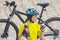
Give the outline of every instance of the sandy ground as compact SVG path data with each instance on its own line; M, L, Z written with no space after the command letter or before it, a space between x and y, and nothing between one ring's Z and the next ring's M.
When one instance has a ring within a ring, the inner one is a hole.
M44 11L43 16L42 18L44 21L52 17L60 17L60 0L7 0L8 1L11 2L11 1L15 1L17 5L17 8L16 9L22 12L24 12L25 13L26 10L27 10L28 8L33 8L33 7L36 8L40 14L42 8L41 6L38 6L36 5L37 3L49 3L49 6L48 7L46 7L46 11ZM0 0L0 19L7 19L10 13L11 13L13 7L10 8L10 11L8 7L5 6L3 4L5 4L5 2L6 0ZM15 31L13 31L14 29L11 26L9 30L9 34L11 35L8 37L8 39L2 39L0 38L0 40L15 40L15 36L14 36L15 35ZM18 18L16 15L13 16L12 20L18 27L18 29L20 24L22 23ZM50 25L54 25L54 28L56 28L56 29L60 29L59 25L58 25L59 23L57 22L55 23ZM54 40L52 39L53 37L49 37L49 36L48 37L44 37L45 38L45 40ZM1 32L4 33L2 32L3 31L4 27L0 27L0 35L1 35ZM48 28L45 28L45 31L47 31L50 32L50 30ZM26 19L26 16L21 15L23 19ZM55 40L60 40L60 38ZM3 26L0 24L0 26ZM58 26L58 27L55 27ZM10 36L12 36L10 37ZM57 23L58 23L58 24ZM5 25L5 24L4 24Z

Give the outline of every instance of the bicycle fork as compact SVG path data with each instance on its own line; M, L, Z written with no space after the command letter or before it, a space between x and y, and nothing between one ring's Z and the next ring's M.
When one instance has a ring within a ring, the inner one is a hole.
M10 24L11 20L10 22L11 18L10 16L7 20L7 23L4 30L3 34L0 36L3 38L7 38L8 36L8 31Z

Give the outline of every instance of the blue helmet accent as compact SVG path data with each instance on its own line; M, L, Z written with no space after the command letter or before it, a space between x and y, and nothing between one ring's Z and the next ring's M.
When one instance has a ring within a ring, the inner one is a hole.
M38 15L38 13L36 9L34 8L31 8L27 9L26 13L32 15Z

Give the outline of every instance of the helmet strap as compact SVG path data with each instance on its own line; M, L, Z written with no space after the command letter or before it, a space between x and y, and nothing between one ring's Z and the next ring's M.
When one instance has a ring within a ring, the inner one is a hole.
M25 22L29 21L28 20L33 23L34 23L32 20L32 16L34 15L27 15L27 18Z
M30 17L30 21L33 23L34 23L31 19Z

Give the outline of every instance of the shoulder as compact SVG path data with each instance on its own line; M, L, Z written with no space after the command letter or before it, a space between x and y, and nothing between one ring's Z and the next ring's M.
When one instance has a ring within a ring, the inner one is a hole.
M38 26L40 26L42 25L35 22L34 24Z
M24 24L22 24L24 23L20 24L19 28L22 29L20 28L24 28Z
M20 26L24 26L23 22L22 24L21 22Z

